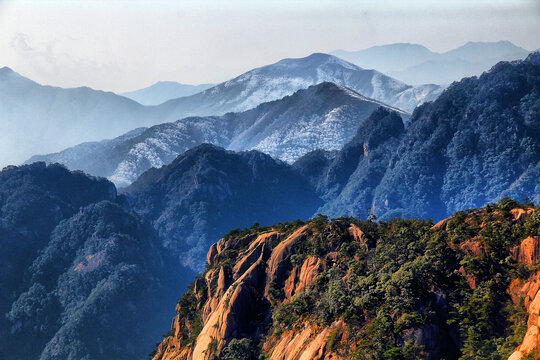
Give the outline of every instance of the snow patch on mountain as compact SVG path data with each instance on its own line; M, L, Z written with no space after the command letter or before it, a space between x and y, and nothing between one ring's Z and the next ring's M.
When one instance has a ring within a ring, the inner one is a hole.
M173 123L167 123L151 127L138 135L117 143L105 153L94 152L97 156L92 155L92 149L88 148L90 153L81 157L82 161L78 164L71 163L71 167L86 170L88 158L95 164L96 158L103 157L103 163L110 163L99 172L93 171L96 175L106 176L120 187L129 185L144 171L151 167L160 167L171 162L176 156L193 147L202 143L211 143L232 150L239 151L256 149L287 162L292 162L308 152L316 149L337 150L349 141L361 123L376 109L381 106L399 111L375 100L366 97L348 88L331 83L325 82L286 96L279 100L264 103L250 110L218 116L184 118ZM253 99L279 95L282 88L276 87L272 81L264 82L268 87L245 87L254 90L251 94ZM307 86L302 77L288 79L273 79L278 83L289 81L287 88ZM261 77L244 78L246 82L258 83ZM405 117L409 114L400 112ZM245 106L242 102L238 107Z
M400 92L397 96L396 106L401 109L406 108L412 108L416 107L416 104L420 104L433 101L443 92L446 87L432 84L426 84L413 87L404 91Z
M332 82L349 88L367 97L404 110L410 113L419 104L414 101L415 97L409 97L406 102L400 100L400 93L413 87L374 70L366 70L331 55L316 53L304 58L294 59L285 59L273 64L254 69L200 93L190 97L173 100L168 104L177 110L176 115L182 111L184 116L195 114L206 115L212 114L217 115L233 111L238 112L252 108L262 103L280 99L301 89L324 82ZM169 117L169 121L176 120Z
M341 148L344 144L343 140L349 137L346 132L350 129L343 125L352 120L353 116L347 111L346 107L340 107L331 110L321 118L320 116L312 116L301 120L295 125L294 130L290 129L275 130L255 147L253 149L264 152L282 160L290 163L314 149L337 150Z

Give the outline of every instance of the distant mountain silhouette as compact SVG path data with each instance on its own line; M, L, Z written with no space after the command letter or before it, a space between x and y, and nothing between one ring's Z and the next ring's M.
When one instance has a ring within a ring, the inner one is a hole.
M366 70L330 55L317 53L304 58L282 60L274 64L255 69L197 94L168 101L158 106L145 106L121 96L88 88L65 89L37 84L6 68L0 69L0 115L4 120L0 125L0 166L19 163L33 155L54 152L88 141L94 141L115 137L138 127L170 122L189 116L222 115L232 111L244 111L255 107L261 103L279 99L296 91L326 81L350 88L364 96L410 112L419 104L437 98L442 88L432 85L413 87L373 70Z
M508 41L501 41L497 42L469 42L455 49L442 53L433 52L421 45L400 43L373 47L358 51L349 51L339 50L331 53L364 68L373 68L395 78L410 84L424 84L428 83L441 84L449 84L464 77L478 75L488 70L499 61L522 59L527 56L528 51L515 45Z
M152 166L157 167L170 163L176 156L196 145L207 142L238 151L256 149L279 159L291 162L308 152L315 149L338 150L351 139L358 126L377 108L385 105L372 99L366 98L351 90L332 83L322 83L297 92L282 99L261 104L254 109L239 113L229 113L223 116L193 117L155 126L145 130L140 129L126 134L116 139L93 143L85 143L54 154L32 157L28 162L41 161L62 163L72 169L80 169L95 175L105 176L120 186L126 186L136 179L140 174ZM405 118L409 115L402 113Z
M158 105L166 101L177 98L192 95L214 86L213 84L189 85L171 81L160 81L147 87L133 91L121 93L119 94L136 101L143 105Z

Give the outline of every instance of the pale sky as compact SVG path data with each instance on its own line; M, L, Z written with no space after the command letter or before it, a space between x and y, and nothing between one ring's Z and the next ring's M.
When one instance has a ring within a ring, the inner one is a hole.
M88 86L97 89L121 92L144 87L163 79L192 84L221 82L251 69L289 57L302 57L314 52L329 52L336 49L359 50L372 46L400 42L419 43L434 51L446 51L470 41L489 41L508 40L529 50L540 49L540 0L450 0L322 1L200 0L196 1L80 0L0 1L0 66L6 66L40 83L65 87Z

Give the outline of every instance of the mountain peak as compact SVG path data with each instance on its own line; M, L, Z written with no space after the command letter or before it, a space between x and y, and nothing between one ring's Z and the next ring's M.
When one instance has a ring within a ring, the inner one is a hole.
M25 79L25 78L10 68L6 66L1 68L0 69L0 78L4 79L11 78L9 79L14 79L18 78Z
M10 68L6 66L5 66L1 68L0 69L0 73L13 73L14 71Z
M361 124L352 140L345 147L361 143L369 143L370 147L374 147L392 137L398 138L405 130L403 120L399 114L387 108L379 107L368 117L365 122Z
M317 52L309 55L305 57L299 58L289 58L278 61L274 66L289 67L300 68L315 68L324 64L330 64L337 65L349 70L363 70L355 65L337 57L336 56L324 53ZM273 67L273 65L268 66L263 68Z
M223 153L230 152L222 147L209 143L203 143L188 150L184 153L179 155L170 165L173 167L179 162L188 157L198 157L203 156L208 154Z
M530 53L524 60L524 62L529 62L536 63L540 64L540 50L537 50L537 51Z
M346 90L346 88L335 83L330 81L325 81L318 84L313 85L309 86L306 90L317 91L317 92L336 91L340 91ZM303 90L298 90L301 91Z
M325 97L327 100L331 97L339 96L343 95L356 98L361 100L373 102L377 102L377 101L364 96L357 92L351 89L341 85L335 83L330 81L325 81L318 84L312 85L306 89L297 91L294 95L298 95L302 94L315 97ZM384 103L379 103L382 105Z
M521 58L525 57L528 51L518 46L509 41L503 40L504 41L490 42L469 42L459 47L444 53L444 54L455 58L465 59L474 59L477 61L485 61L489 59L504 60L508 60L507 57L514 58Z
M319 52L315 52L304 58L307 59L320 59L324 60L329 59L335 57L329 54Z

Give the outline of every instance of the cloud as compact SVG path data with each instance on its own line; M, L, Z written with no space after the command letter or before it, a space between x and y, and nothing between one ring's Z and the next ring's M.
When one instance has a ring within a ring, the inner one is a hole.
M33 49L28 43L28 35L27 35L23 33L16 33L13 37L11 43L12 48L16 50L16 51L29 52L34 51L34 47Z
M509 40L527 49L538 48L540 1L536 0L455 0L444 2L425 0L405 2L399 0L363 1L329 0L311 2L300 0L269 2L234 0L226 2L215 0L177 2L173 1L49 1L8 1L9 6L0 7L0 45L3 63L38 82L66 87L87 85L98 89L126 91L147 86L159 80L172 80L187 83L217 82L226 80L252 68L274 62L286 57L300 57L316 51L328 52L338 49L358 50L372 46L398 42L420 43L435 51L446 51L470 41L486 41Z
M120 80L127 75L123 68L120 64L113 62L99 62L89 58L76 57L66 51L62 51L61 48L72 48L76 39L65 36L61 41L55 41L39 42L35 41L27 34L18 32L12 38L10 44L12 49L16 55L24 73L30 77L46 84L53 84L67 87L88 86L96 88L110 80L112 74Z

